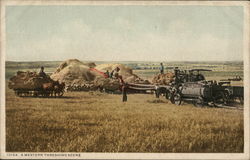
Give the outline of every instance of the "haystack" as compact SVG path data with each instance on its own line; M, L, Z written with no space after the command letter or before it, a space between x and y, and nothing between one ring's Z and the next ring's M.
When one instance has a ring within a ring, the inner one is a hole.
M96 66L96 64L92 62L87 62L89 63L82 63L85 65L91 68L97 67Z
M170 83L174 81L174 73L170 72L167 72L169 73L155 75L152 80L153 83L156 84L168 85Z
M82 62L76 59L70 59L60 64L60 65L57 69L51 76L52 79L60 82L64 82L66 86L72 85L73 83L78 81L80 86L86 83L87 82L93 81L97 76L101 76L89 69L91 68Z
M118 67L119 69L120 67L119 73L122 77L125 82L134 83L142 83L147 84L148 82L143 80L133 73L132 69L122 64L102 64L95 66L95 64L94 63L90 63L86 64L76 59L70 59L60 64L60 65L56 70L51 76L52 79L60 82L64 82L68 90L82 90L84 91L89 90L93 90L103 88L107 90L114 90L112 91L119 89L119 84L120 86L119 80L115 78L105 78L105 74L104 74L107 70L110 72Z

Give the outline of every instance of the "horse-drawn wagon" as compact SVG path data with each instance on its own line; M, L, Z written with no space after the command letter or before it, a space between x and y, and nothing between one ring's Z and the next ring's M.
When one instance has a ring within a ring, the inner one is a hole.
M60 83L57 81L52 80L50 77L43 77L39 76L36 72L26 72L18 71L16 75L10 78L8 85L9 88L14 90L15 94L18 96L30 96L39 97L37 96L46 97L53 96L57 97L58 96L59 97L63 95L65 86L64 83Z

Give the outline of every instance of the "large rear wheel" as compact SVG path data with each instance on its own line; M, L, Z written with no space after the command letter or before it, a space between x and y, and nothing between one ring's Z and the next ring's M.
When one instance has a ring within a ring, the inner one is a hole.
M173 98L174 100L174 104L179 105L181 105L182 99L181 100L181 96L178 92L177 94L175 94Z
M219 91L213 99L213 103L215 107L226 105L228 104L229 100L229 95L228 94L221 91L220 92Z
M203 98L201 97L197 98L199 99L193 101L194 106L199 107L204 107L205 103Z
M171 93L168 91L166 91L165 98L169 100L171 99Z
M160 96L160 91L157 89L155 92L156 99L157 98L161 97Z
M230 100L230 97L228 92L224 92L223 95L223 102L225 105L229 104Z

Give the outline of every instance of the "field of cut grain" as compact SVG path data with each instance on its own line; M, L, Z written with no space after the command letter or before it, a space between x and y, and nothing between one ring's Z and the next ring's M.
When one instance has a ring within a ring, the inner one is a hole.
M180 106L173 105L162 97L157 100L154 95L146 94L129 94L127 103L121 102L121 95L115 95L96 92L67 92L63 98L46 98L16 97L12 90L6 89L6 151L9 152L109 152L224 152L243 152L244 144L243 110L234 109L212 108L200 108L187 104Z

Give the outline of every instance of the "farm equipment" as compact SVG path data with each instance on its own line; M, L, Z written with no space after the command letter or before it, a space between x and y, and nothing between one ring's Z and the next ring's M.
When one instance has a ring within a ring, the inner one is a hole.
M37 97L42 96L40 97L57 96L62 96L64 92L65 85L66 84L62 83L61 84L57 81L52 80L50 77L41 77L35 72L24 72L18 71L16 75L10 78L8 85L9 88L14 90L15 94L18 96L30 96Z
M229 81L225 81L221 82L218 83L222 85L227 84L225 87L225 89L227 93L229 99L229 103L230 102L234 101L239 100L242 105L244 102L244 87L242 86L231 86L231 83L232 79L229 79ZM232 81L239 81L239 79L235 80Z
M204 75L199 72L202 71L210 71L212 70L202 69L193 69L188 71L186 70L182 71L176 67L174 69L174 79L167 85L156 85L156 97L159 97L160 94L164 94L167 99L170 99L171 95L172 93L173 95L173 88L174 88L179 85L183 83L190 82L196 82L205 80L205 79Z
M239 76L237 76L233 78L223 79L220 81L242 81L243 79Z
M94 68L90 68L89 70L96 72L102 76L102 77L107 78L108 78L109 75L106 75L105 73Z
M128 92L137 93L147 93L147 91L151 92L155 90L155 85L147 84L140 84L128 83Z
M244 87L240 86L228 86L224 89L227 91L227 94L229 98L229 100L234 101L238 99L242 105L244 102Z
M241 104L243 104L244 98L244 88L241 86L225 86L221 83L216 84L218 83L211 81L202 81L198 82L188 82L180 84L180 86L172 88L171 102L175 104L180 105L182 101L191 101L194 105L198 105L203 106L210 103L216 106L216 105L220 104L227 105L231 102L237 100L235 99L239 99Z
M206 81L204 75L199 72L202 71L210 71L212 70L200 69L194 69L187 71L181 71L177 68L174 69L175 76L174 81L168 85L156 85L155 93L158 98L160 94L164 94L167 99L169 99L174 104L180 105L183 101L187 101L191 102L195 105L202 106L206 104L214 104L212 105L224 104L226 105L235 100L239 99L241 103L243 103L244 97L244 88L240 86L231 86L229 82L221 82L217 83L216 81Z
M175 78L175 83L193 82L201 81L205 80L205 76L204 75L199 72L201 71L211 71L213 70L203 69L196 69L188 70L188 71L186 70L182 71L178 69L178 68L177 66L174 70Z
M171 99L171 102L175 104L180 105L182 101L190 101L195 105L200 105L202 106L209 103L213 103L214 105L219 103L222 104L227 104L228 100L229 100L229 96L224 86L218 84L211 81L201 81L199 82L188 82L180 84L180 86L176 87L173 88Z

